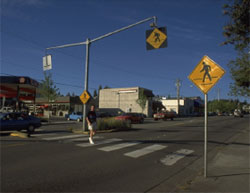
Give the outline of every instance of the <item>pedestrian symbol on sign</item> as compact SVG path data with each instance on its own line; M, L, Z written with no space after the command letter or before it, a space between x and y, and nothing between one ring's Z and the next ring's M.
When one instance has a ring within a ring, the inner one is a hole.
M156 32L154 33L155 41L155 42L159 41L160 43L160 37L159 39L160 35L160 34Z
M201 72L205 71L203 78L203 82L205 82L206 75L207 77L208 75L209 80L212 81L212 79L209 73L210 70L211 72L211 66L207 64L204 62L203 63L203 69L199 72Z

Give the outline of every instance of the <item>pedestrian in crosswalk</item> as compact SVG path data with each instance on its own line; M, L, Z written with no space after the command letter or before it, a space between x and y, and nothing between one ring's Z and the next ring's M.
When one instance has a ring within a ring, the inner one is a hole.
M90 132L89 140L90 144L94 144L93 137L95 135L97 127L96 119L97 117L95 111L95 107L96 106L92 105L90 110L87 115L86 119L88 124L88 128Z

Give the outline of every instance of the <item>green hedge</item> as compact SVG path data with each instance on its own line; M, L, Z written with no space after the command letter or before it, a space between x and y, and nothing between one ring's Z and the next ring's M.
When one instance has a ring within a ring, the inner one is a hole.
M104 130L115 129L119 130L131 128L131 124L127 121L121 120L116 120L113 118L103 118L98 120L97 121L97 129L100 130Z

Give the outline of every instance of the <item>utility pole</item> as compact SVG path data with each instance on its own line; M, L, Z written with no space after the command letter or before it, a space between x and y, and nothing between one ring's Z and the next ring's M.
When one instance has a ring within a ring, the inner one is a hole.
M176 85L177 89L177 113L179 117L180 115L180 109L179 111L180 107L180 88L181 84L180 83L180 79L177 79Z
M150 25L153 27L157 27L157 20L156 16L154 16L140 21L136 23L130 25L119 29L114 31L98 37L94 39L91 39L87 38L85 42L82 42L69 44L57 46L46 48L46 49L45 53L47 57L47 50L54 49L70 47L75 46L86 45L86 51L85 70L85 78L84 87L85 91L88 91L88 81L89 63L90 49L90 45L94 42L110 36L133 27L151 20L153 20L153 23ZM84 104L83 109L83 130L85 131L87 130L86 125L86 104ZM46 62L47 64L47 61Z
M219 102L220 100L220 88L218 88L217 91L217 97L219 98L217 98Z

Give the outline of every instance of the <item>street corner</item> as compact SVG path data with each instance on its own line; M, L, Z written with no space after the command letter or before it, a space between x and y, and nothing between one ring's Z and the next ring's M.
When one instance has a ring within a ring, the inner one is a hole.
M81 129L79 129L69 128L69 131L76 134L83 134L87 135L90 133L88 131L84 131Z
M12 132L10 135L10 136L15 137L25 138L29 138L30 136L30 134L16 131L17 132Z

